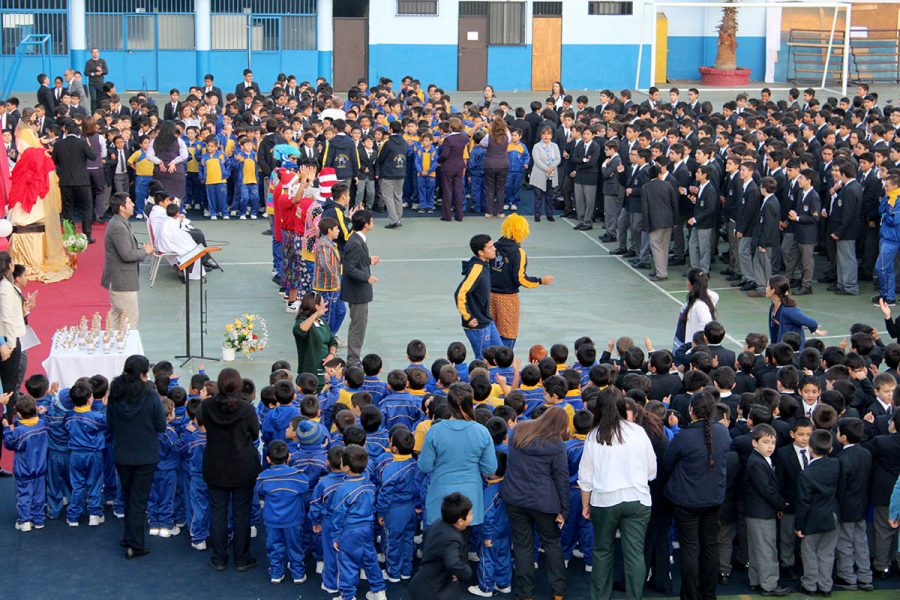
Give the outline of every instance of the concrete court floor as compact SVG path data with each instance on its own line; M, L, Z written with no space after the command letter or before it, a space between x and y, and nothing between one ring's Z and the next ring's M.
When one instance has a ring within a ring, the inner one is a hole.
M610 255L593 234L574 232L568 223L558 218L556 223L532 223L532 233L525 246L529 254L529 272L535 275L552 274L557 278L554 286L523 290L519 350L524 355L532 344L572 343L580 335L590 335L601 350L608 339L628 334L641 344L648 335L657 349L670 348L679 308L686 296L682 267L670 267L669 281L657 284L619 258ZM376 228L369 236L371 252L383 261L372 270L377 277L364 352L376 352L384 358L385 369L406 367L405 348L408 341L420 337L429 348L429 361L443 356L449 342L465 339L452 295L460 279L460 260L469 256L468 239L477 232L499 236L500 222L468 216L463 223L444 223L435 218L407 218L402 229L388 232L376 214ZM284 311L284 305L271 281L270 237L261 235L266 226L263 221L198 222L211 244L221 241L230 242L217 257L225 272L213 271L208 278L209 319L206 355L219 358L224 325L243 312L259 313L268 323L269 347L252 360L240 358L231 364L259 383L265 381L272 361L284 358L296 365L296 352L291 330L295 318ZM184 291L173 270L162 266L154 289L148 286L145 268L140 295L143 344L152 361L172 358L184 349ZM880 311L869 303L869 297L875 293L871 283L862 283L859 297L839 297L825 291L823 284L814 284L815 294L800 298L800 306L828 331L830 344L847 335L850 325L860 321L883 328ZM767 300L750 298L727 285L716 264L711 287L720 293L719 316L729 334L729 345L738 350L747 331L767 331ZM192 283L194 353L198 353L198 283ZM196 360L178 372L188 376L200 366ZM224 363L206 362L209 373L214 375ZM345 340L349 318L338 333Z

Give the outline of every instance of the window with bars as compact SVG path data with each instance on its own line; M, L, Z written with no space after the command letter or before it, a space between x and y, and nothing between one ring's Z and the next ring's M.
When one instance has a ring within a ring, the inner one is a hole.
M526 2L498 2L476 1L460 1L459 10L460 17L475 16L488 16L488 45L525 45L526 7ZM560 3L543 3L547 4L562 4Z
M397 16L438 16L438 0L397 0Z
M603 0L595 1L593 0L588 3L588 15L633 15L633 1L617 1Z
M562 16L562 2L534 2L532 8L533 16L538 17L547 17Z
M67 19L67 0L0 0L0 15L2 22L0 29L0 55L14 55L20 42L28 35L51 35L50 52L55 55L68 54ZM32 55L41 53L38 46L26 47L26 54Z

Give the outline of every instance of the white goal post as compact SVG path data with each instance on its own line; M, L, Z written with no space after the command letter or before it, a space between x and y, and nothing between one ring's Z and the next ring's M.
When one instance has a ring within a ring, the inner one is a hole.
M721 0L715 0L707 2L700 0L682 2L675 0L651 0L643 4L640 36L634 89L645 93L650 86L654 86L656 78L657 28L657 10L664 7L683 8L735 8L739 10L743 8L817 8L833 10L833 18L826 51L820 89L846 96L848 89L852 8L850 0L827 0L823 1L805 0L782 0L725 2ZM826 88L829 65L834 47L835 35L839 11L845 11L845 21L842 58L841 87L840 92ZM650 10L650 43L649 86L641 87L640 80L644 45L647 34L647 14ZM742 90L715 87L709 90L730 91L746 91ZM790 87L769 89L782 91L790 89Z

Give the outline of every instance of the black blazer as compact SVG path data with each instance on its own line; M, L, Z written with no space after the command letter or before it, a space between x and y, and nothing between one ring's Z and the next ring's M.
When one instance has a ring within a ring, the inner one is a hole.
M716 217L719 200L714 183L709 182L698 196L693 205L693 217L695 221L694 227L701 229L713 229L716 225ZM720 361L720 367L726 364ZM733 366L733 361L727 365Z
M739 519L738 502L741 476L743 471L739 456L733 451L729 451L726 456L726 485L725 500L722 506L719 519L721 524L728 524L735 523Z
M646 231L652 231L660 229L668 229L674 227L677 221L678 213L678 195L675 186L665 181L654 179L641 188L641 212L644 216L642 228Z
M372 286L368 281L371 274L371 259L367 244L357 232L353 232L343 248L341 287L341 300L353 304L362 304L371 302L373 298L373 291Z
M862 521L866 518L868 505L868 496L872 467L872 457L869 451L857 444L845 448L838 454L837 459L840 466L840 475L837 496L839 511L839 518L841 522L849 523Z
M818 237L819 222L821 207L821 202L818 194L814 189L810 189L808 193L804 196L801 189L798 193L798 198L796 209L798 220L795 232L795 239L798 244L816 244Z
M800 474L799 478L795 511L795 530L800 531L805 535L829 532L836 529L835 517L838 513L838 505L836 496L840 472L840 466L836 459L825 457L814 461Z
M247 89L254 89L256 93L256 97L260 97L260 91L258 83L254 81L249 84L249 86L246 82L242 81L235 86L235 94L239 100L242 98Z
M678 374L672 373L666 373L664 374L650 374L648 377L651 383L651 389L648 398L653 400L662 401L666 396L670 396L670 400L683 391L683 384Z
M748 458L745 470L744 507L744 517L763 519L776 519L776 512L782 512L785 508L785 502L779 491L775 471L768 464L764 457L758 451L752 450Z
M66 136L56 142L52 151L52 157L55 163L60 186L90 186L90 181L87 169L87 161L96 159L96 151L81 136Z
M753 242L755 246L769 248L773 248L780 245L780 230L779 226L780 218L780 208L777 196L773 195L764 200L760 210L758 218L754 224L753 231Z
M54 92L48 86L41 85L37 91L37 103L45 108L45 114L50 118L54 114L55 104Z
M569 160L569 172L574 171L575 173L574 183L586 185L597 185L599 178L599 158L602 152L602 145L596 141L592 140L588 148L584 141L579 140L575 145L574 151Z
M872 453L873 467L869 490L871 503L876 506L889 506L893 487L900 475L900 432L887 435L879 435L861 445Z
M164 110L163 119L167 121L172 121L176 120L180 118L180 112L183 105L180 101L176 103L174 109L171 101L164 104Z
M743 182L741 182L739 206L736 223L736 230L745 236L751 235L753 231L754 225L758 219L761 202L761 197L759 189L756 183L751 181L747 186L746 190L743 189Z
M828 215L828 221L826 233L836 235L839 240L856 240L859 236L861 227L860 210L863 193L862 189L858 181L852 180L839 191L837 197L832 204L831 211Z
M739 396L745 392L755 392L757 385L757 380L753 375L742 372L737 372L735 380L735 388L732 389L733 395Z
M461 582L469 581L472 571L464 557L468 551L464 544L462 534L450 525L439 519L430 525L424 533L424 542L420 564L409 585L410 596L412 600L456 600L462 596Z
M727 366L733 369L735 369L736 356L734 351L728 349L719 344L710 344L708 347L709 354L714 358L718 358L718 367L722 367Z
M786 507L784 512L790 514L794 513L799 476L802 471L801 464L792 444L780 448L773 454L773 461L775 465L776 476L781 494L785 501ZM812 457L807 447L807 456L810 461Z

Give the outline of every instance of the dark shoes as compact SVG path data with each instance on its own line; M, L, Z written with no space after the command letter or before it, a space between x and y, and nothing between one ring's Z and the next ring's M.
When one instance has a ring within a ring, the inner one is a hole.
M150 550L146 548L140 549L135 549L128 547L126 550L126 557L128 560L148 555L150 552Z
M574 230L583 231L588 231L593 229L593 226L588 224L582 223L573 227Z
M0 469L0 478L9 478L13 476L11 472L4 469Z
M612 255L622 256L626 255L627 251L625 248L620 247L613 250L608 253Z
M88 237L88 242L89 244L93 244L96 243L97 240L96 239L92 237Z
M794 293L795 296L805 295L809 295L813 293L813 291L811 287L807 286L802 286L798 288L797 288L795 292Z
M846 296L852 296L859 295L842 289L839 289L835 291L836 296L837 295Z
M652 275L648 277L650 278L649 279L654 282L658 282L667 281L669 277L664 277L657 275Z
M224 571L227 567L228 566L224 563L220 563L216 562L212 559L211 558L209 562L210 566L216 571L219 572Z
M787 588L780 585L773 589L769 591L763 590L760 593L761 596L770 597L781 597L786 596L790 594L790 590Z
M552 216L547 216L547 221L551 222L555 222L555 218Z
M257 561L255 558L251 557L244 563L235 566L235 571L240 572L245 572L251 570L257 566Z
M398 228L402 226L400 222L395 222L397 223L390 223L386 225L385 224L385 229L394 229Z
M742 291L746 291L747 292L756 290L757 286L755 282L749 281L743 284L740 288Z
M607 233L608 234L605 234L599 238L601 242L606 243L610 243L616 241L616 237L611 235Z
M830 292L834 292L838 291L839 288L836 283L832 283L834 284L828 286L826 289L826 290Z

